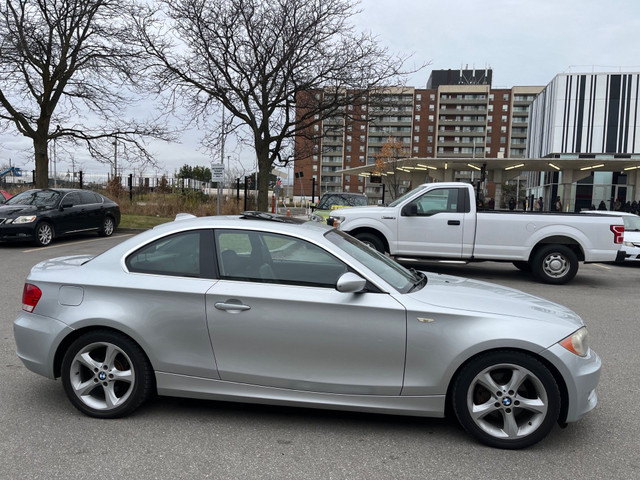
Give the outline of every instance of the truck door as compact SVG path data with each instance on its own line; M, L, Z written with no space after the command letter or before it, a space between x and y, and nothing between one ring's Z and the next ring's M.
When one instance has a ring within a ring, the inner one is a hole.
M466 217L471 215L467 189L458 187L443 187L429 190L403 207L398 222L398 255L424 256L454 258L462 258L465 221Z

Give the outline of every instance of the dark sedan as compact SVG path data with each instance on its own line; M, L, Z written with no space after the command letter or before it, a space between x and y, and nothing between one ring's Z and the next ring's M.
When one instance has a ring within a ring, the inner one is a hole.
M86 190L64 189L35 189L23 192L11 198L0 206L0 241L31 240L40 246L46 246L56 237L72 234L96 231L100 236L111 236L120 221L120 210L118 204L99 194Z

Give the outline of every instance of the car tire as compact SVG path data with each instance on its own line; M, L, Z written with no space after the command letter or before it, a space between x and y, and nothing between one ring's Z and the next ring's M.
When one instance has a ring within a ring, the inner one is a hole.
M45 221L41 221L43 222L38 223L35 229L35 244L41 247L48 246L52 241L54 237L54 231L52 225Z
M110 216L106 216L103 221L100 229L97 234L102 237L108 237L112 235L115 229L115 224L114 219Z
M368 246L376 250L381 253L385 253L384 243L377 235L370 233L363 232L365 233L359 233L353 236Z
M67 350L63 358L61 376L65 393L73 405L84 414L97 418L118 418L130 414L149 398L154 387L153 369L142 349L128 337L117 332L98 330L83 335L74 341Z
M478 356L463 368L456 377L452 393L452 402L455 413L462 427L482 443L496 448L517 449L528 447L540 441L550 432L558 420L561 406L561 395L557 384L551 372L538 360L526 353L513 351L495 351Z
M541 247L535 254L532 261L532 274L539 280L545 283L552 284L563 284L568 282L574 278L578 270L578 259L574 251L568 247L563 245L552 245Z
M512 262L515 267L524 272L531 272L531 265L529 262L525 261L516 261Z

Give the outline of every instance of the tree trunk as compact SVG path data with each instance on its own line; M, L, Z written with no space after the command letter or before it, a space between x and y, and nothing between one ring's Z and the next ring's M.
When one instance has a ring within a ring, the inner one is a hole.
M265 212L269 211L268 208L269 175L272 166L269 158L267 154L266 159L258 159L259 169L257 177L258 191L258 210Z
M49 184L48 173L48 162L49 162L46 136L37 136L33 138L33 142L35 154L35 165L36 177L35 188L48 188Z

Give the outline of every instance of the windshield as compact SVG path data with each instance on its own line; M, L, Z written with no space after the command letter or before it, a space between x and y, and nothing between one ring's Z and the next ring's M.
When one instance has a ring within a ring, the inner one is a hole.
M625 227L625 231L640 231L640 217L638 216L623 216L624 225Z
M31 190L20 193L6 201L6 205L21 205L44 206L55 206L60 196L60 193L52 190Z
M329 210L336 206L348 207L359 206L366 206L368 205L366 196L360 195L333 194L325 194L318 204L317 209L322 210Z
M410 191L406 193L389 204L388 206L392 207L396 206L402 202L407 198L412 196L413 195L417 192L422 190L426 188L426 186L425 185L421 185Z
M424 286L423 275L416 272L409 271L391 259L380 253L341 231L333 229L326 233L325 235L328 240L357 260L402 293L408 292L414 289L417 285Z

